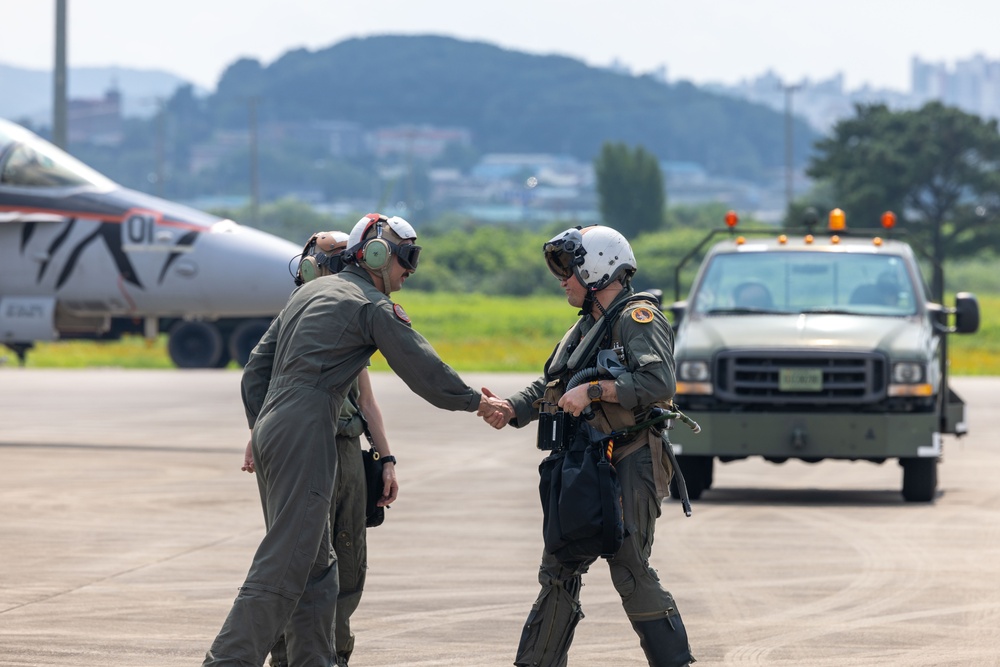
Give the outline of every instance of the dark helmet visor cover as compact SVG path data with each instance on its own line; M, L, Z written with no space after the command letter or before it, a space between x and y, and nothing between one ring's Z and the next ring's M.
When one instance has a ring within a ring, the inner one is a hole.
M573 276L574 268L583 263L586 252L583 246L582 235L578 229L572 229L560 234L544 244L543 250L547 266L552 274L561 280L567 279Z
M393 244L393 251L396 255L400 264L406 269L412 272L416 270L421 249L421 246L413 244Z

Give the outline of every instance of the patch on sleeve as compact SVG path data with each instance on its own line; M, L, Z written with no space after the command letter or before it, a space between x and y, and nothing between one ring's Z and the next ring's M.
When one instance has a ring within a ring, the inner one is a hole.
M393 308L394 312L398 319L408 324L412 322L402 307L398 304L393 303Z
M635 322L643 324L653 321L654 317L652 310L646 307L638 307L631 311L631 317Z

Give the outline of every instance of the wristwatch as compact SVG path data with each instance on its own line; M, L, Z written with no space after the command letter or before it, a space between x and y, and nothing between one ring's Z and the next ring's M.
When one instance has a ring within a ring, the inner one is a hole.
M386 455L388 456L383 456L378 459L383 463L391 463L396 464L397 462L395 455Z
M595 402L600 401L603 391L599 381L592 381L589 385L587 391L587 395L591 402Z

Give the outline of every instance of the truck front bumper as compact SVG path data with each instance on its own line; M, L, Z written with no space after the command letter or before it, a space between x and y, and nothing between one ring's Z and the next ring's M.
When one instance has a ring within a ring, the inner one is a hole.
M814 414L771 412L684 412L699 423L703 431L696 435L682 425L676 426L669 434L677 454L742 458L752 456L781 459L796 458L809 460L826 458L845 459L881 459L905 457L938 457L942 451L937 414L933 413L830 413Z

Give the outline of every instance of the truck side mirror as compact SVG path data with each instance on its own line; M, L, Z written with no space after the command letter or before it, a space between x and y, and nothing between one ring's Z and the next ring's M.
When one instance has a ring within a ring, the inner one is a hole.
M672 317L672 326L675 331L679 327L687 308L687 301L677 301L670 305L670 310Z
M978 302L974 294L967 292L960 292L956 294L956 301L955 312L956 316L955 333L973 333L978 330L980 323L980 315Z

